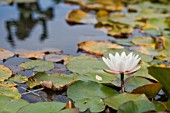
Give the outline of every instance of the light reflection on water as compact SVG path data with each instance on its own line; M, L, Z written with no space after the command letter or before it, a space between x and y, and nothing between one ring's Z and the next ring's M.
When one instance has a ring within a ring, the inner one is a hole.
M86 40L106 40L111 39L111 38L101 31L95 29L93 25L76 25L72 26L68 25L66 21L65 20L66 15L70 10L75 9L80 7L78 6L61 3L57 4L52 0L40 0L40 1L32 3L15 3L11 6L7 5L1 5L0 8L0 48L4 48L9 50L14 51L17 49L40 50L43 48L56 48L60 49L64 51L64 53L69 54L76 55L77 49L77 43Z

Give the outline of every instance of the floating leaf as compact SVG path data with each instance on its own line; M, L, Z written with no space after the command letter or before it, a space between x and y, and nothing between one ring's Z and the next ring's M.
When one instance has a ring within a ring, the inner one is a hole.
M8 68L3 65L0 65L0 82L5 80L12 76L12 71Z
M121 94L116 94L111 97L108 97L104 99L105 104L112 108L116 110L118 110L119 106L126 102L131 101L147 100L149 99L143 94L133 94L123 93Z
M133 94L144 94L149 98L154 98L161 89L162 87L163 86L159 83L154 83L152 84L148 84L141 86L137 88L132 91Z
M2 81L4 82L0 82L0 87L10 87L8 88L13 87L17 86L17 84L12 81Z
M99 112L104 111L105 107L105 105L103 101L101 101L103 100L97 97L93 97L95 98L88 98L80 99L75 102L75 107L78 108L79 108L80 112L83 112L87 110L88 109L90 109L91 112Z
M18 110L24 106L30 104L28 102L22 99L13 99L12 97L4 96L0 95L0 101L1 99L0 104L0 112L3 113L17 113Z
M104 42L90 41L85 41L80 43L79 42L78 47L79 49L92 54L98 55L100 55L98 56L103 55L103 53L107 51L109 49L113 48L120 49L124 48L124 47L117 44L115 44L108 42Z
M97 70L95 71L94 69L94 71L86 73L85 75L81 75L77 76L78 79L84 81L94 81L100 83L111 84L119 87L120 85L120 81L119 76L121 75L117 74L113 74L115 75L109 74L107 73L102 70ZM95 79L98 77L103 79L101 80Z
M155 110L155 106L152 102L145 100L140 100L138 101L129 101L121 105L118 110L117 113L141 113L151 110Z
M27 77L20 74L17 74L15 75L8 80L19 83L26 83L24 82L28 81Z
M68 76L64 74L50 74L44 73L40 72L42 73L38 73L31 77L30 76L28 83L27 81L27 85L31 88L34 87L38 85L41 85L47 88L48 88L56 90L60 90L64 88L65 87L66 89L66 86L72 84L74 81L74 76Z
M17 98L21 98L21 96L17 88L15 87L10 87L12 88L8 87L0 87L0 96L3 95L15 98L19 99Z
M7 50L0 48L0 60L5 60L9 58L14 56L14 53L11 52Z
M90 60L86 59L81 59L83 60L74 60L70 62L67 64L67 68L69 71L77 73L82 74L90 72L93 72L95 70L100 70L107 69L107 67L104 63L103 61L88 59Z
M56 112L58 113L79 113L79 109L75 108L70 108L72 109L65 109L61 111Z
M159 81L163 86L164 87L169 90L170 90L170 84L169 86L170 82L170 78L169 74L170 72L170 68L155 67L149 67L148 70L149 70L149 74L151 75Z
M32 61L25 62L20 64L20 65L24 70L29 69L33 69L33 71L39 72L48 71L54 68L54 64L51 62L49 62L41 60L30 60Z
M62 55L52 54L48 54L50 55L45 55L45 59L46 61L55 62L62 62L66 57L67 59L68 55Z
M132 43L134 43L136 45L145 45L149 44L154 43L154 39L151 37L144 37L136 36L131 39Z
M131 91L137 88L137 87L142 86L146 84L150 84L153 82L150 82L150 81L146 79L141 77L133 76L134 77L130 77L125 80L125 90L128 92L133 92Z
M74 23L83 23L81 20L84 18L88 18L89 16L89 14L79 9L74 9L76 10L73 10L68 13L66 18L67 22Z
M66 104L61 102L39 102L34 104L30 104L28 105L23 107L16 112L18 113L53 113L57 112L61 110L65 107Z
M67 89L67 91L68 97L75 101L80 100L78 99L93 98L97 97L99 98L103 98L114 95L115 94L117 94L117 91L104 85L91 81L78 81L76 82Z

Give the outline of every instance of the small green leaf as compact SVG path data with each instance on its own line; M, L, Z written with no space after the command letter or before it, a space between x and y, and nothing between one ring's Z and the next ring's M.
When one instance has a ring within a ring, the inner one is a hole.
M8 68L3 65L0 65L0 82L5 80L12 76L12 71Z
M33 69L33 71L40 72L48 71L54 68L54 64L51 62L49 62L41 60L30 60L32 61L25 62L20 64L20 65L24 70L29 69Z
M75 108L69 108L71 109L66 109L56 112L59 113L79 113L79 109Z
M21 96L17 88L15 87L0 87L0 95L3 95L15 98L19 99L17 98L21 98Z
M15 75L8 80L19 83L26 83L24 82L28 81L27 77L20 74L17 74Z
M116 94L110 97L105 98L104 100L105 104L112 108L116 110L118 110L119 106L126 102L131 101L145 100L149 100L148 99L144 94L133 94L123 93L121 94Z

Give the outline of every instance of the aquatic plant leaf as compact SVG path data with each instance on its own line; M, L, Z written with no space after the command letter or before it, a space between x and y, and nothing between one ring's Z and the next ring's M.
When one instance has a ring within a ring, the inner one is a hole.
M144 94L149 98L153 98L157 95L160 90L161 90L162 86L160 83L151 83L153 84L148 84L138 87L131 92L134 94Z
M67 22L72 23L85 23L81 21L83 18L89 18L90 15L82 10L78 9L77 9L70 11L67 15L66 20Z
M57 102L55 101L53 102L39 102L34 104L30 104L28 105L23 107L16 112L18 113L53 113L57 112L61 110L65 107L66 104L61 102Z
M151 110L155 110L155 106L154 103L151 102L146 100L140 100L136 101L129 101L121 105L118 109L117 113L141 113Z
M0 101L1 99L0 104L0 113L17 113L18 110L24 106L30 104L28 102L22 99L15 99L11 97L5 96L0 95Z
M62 62L66 57L67 59L68 55L63 55L51 54L47 54L49 55L45 55L45 60L51 62Z
M100 83L110 84L120 87L120 81L119 76L121 75L117 74L113 74L115 75L109 74L107 73L102 70L94 70L94 71L86 73L87 74L82 75L78 75L77 78L78 80L87 81L92 81ZM98 80L97 77L100 77L101 79L102 80Z
M75 108L70 108L72 109L66 109L56 112L59 113L79 113L79 109Z
M169 74L170 72L170 68L155 67L148 67L149 73L151 75L159 81L163 86L164 87L168 90L170 90L170 84L169 86L170 82L170 78Z
M17 86L17 84L12 81L8 81L10 80L6 81L0 82L0 87L10 87L8 88L13 87Z
M55 90L63 90L61 89L66 88L70 85L75 81L75 77L73 76L71 76L63 74L57 74L59 73L53 74L49 74L41 72L38 73L28 79L29 81L28 80L27 85L31 88L32 88L38 85L42 85L44 87L49 88Z
M99 55L103 55L103 53L107 51L109 49L113 48L120 49L124 48L124 47L117 44L115 44L108 42L104 42L90 41L86 41L79 43L78 46L79 49L85 51L85 52L97 55L101 56Z
M9 80L14 82L21 83L26 83L24 82L28 81L27 77L20 74L16 74L9 79Z
M12 72L9 68L4 66L5 65L0 65L0 82L1 82L7 79L12 76Z
M17 88L15 87L0 87L0 96L3 95L15 98L17 99L22 97L21 96Z
M125 81L125 89L127 92L131 92L138 87L141 86L148 84L149 84L153 83L148 80L142 77L134 76L131 77L127 78Z
M7 50L0 48L0 60L5 60L9 58L14 56L15 54Z
M80 112L83 112L87 110L88 109L92 112L99 112L104 111L105 107L105 105L103 101L101 101L103 100L97 97L93 97L95 98L86 98L80 99L75 102L75 107L78 108L79 108Z
M148 101L148 98L143 94L133 94L123 93L121 94L116 94L110 97L105 98L104 100L105 104L112 108L116 110L118 110L119 106L120 106L124 103L129 101L133 101L146 100Z
M30 61L19 64L21 65L19 66L25 70L28 69L33 69L33 71L40 72L48 71L54 68L54 64L51 62L40 60L32 60Z
M131 39L132 43L134 43L136 45L145 45L149 44L154 43L154 39L151 37L144 37L136 36Z
M84 74L89 72L93 72L95 70L99 70L108 69L108 68L104 63L103 61L88 59L82 59L78 60L74 60L70 62L66 65L68 70L75 73Z
M91 99L96 97L101 98L105 98L109 96L113 96L111 95L117 94L117 91L111 88L96 82L90 81L78 81L76 82L69 87L68 86L67 93L69 99L70 97L73 101L77 101L81 99L89 98Z

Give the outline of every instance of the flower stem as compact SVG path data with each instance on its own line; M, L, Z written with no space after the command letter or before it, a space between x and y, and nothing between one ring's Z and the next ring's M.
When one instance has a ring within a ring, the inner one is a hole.
M124 81L124 73L119 74L121 75L121 88L123 94L125 92Z

